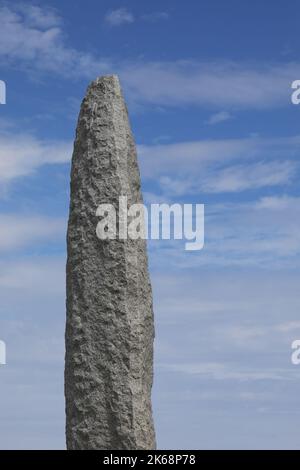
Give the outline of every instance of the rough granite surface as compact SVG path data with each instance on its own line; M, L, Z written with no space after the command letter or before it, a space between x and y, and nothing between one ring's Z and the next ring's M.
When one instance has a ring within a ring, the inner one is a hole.
M70 210L67 239L68 256L67 263L67 307L65 385L66 407L66 436L68 449L155 449L155 439L151 403L151 391L153 379L153 344L154 336L152 294L148 270L147 249L145 240L100 240L96 235L96 227L99 220L95 213L99 204L109 203L118 208L119 196L128 196L128 205L142 202L140 178L135 145L129 123L127 111L117 75L97 78L89 87L81 106L72 161Z

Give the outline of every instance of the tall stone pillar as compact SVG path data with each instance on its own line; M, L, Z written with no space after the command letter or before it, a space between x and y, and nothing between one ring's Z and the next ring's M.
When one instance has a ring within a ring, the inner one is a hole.
M155 449L155 440L151 404L151 392L153 376L153 344L154 334L151 284L149 279L146 242L142 239L99 239L95 233L99 219L95 214L100 204L112 204L118 210L119 196L127 196L128 206L142 202L140 179L135 145L130 128L127 111L117 76L104 76L92 82L82 103L79 117L72 161L70 210L68 227L66 356L65 374L66 418L67 449Z

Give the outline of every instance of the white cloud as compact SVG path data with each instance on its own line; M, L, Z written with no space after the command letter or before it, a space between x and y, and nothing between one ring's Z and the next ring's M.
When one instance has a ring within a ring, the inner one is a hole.
M0 288L4 290L9 289L13 289L30 290L32 295L33 288L37 295L42 295L50 292L63 294L65 290L65 260L45 257L40 257L40 258L28 260L27 259L10 262L0 264Z
M218 124L218 123L226 121L232 119L232 115L229 112L225 111L220 111L222 112L219 112L210 116L210 117L206 122L207 124L212 125Z
M26 70L30 73L37 72L55 73L68 79L72 77L93 79L100 74L116 73L120 75L129 100L137 105L150 103L162 106L176 106L191 105L218 108L255 108L259 109L290 104L291 83L300 73L300 64L295 62L281 64L241 63L219 60L208 62L185 60L170 62L116 62L111 58L106 58L73 48L68 43L63 27L63 23L55 10L46 7L26 6L18 4L11 6L0 6L1 27L0 32L0 60L6 66L10 64L19 69ZM132 13L122 8L111 12L106 19L112 24L117 25L135 20ZM165 13L153 12L154 17L165 18Z
M298 334L300 333L300 321L289 321L291 322L286 322L275 326L274 329L275 329L281 332L292 332L294 335L296 331L297 335Z
M165 370L193 375L203 376L209 379L216 380L226 380L247 381L270 380L281 380L285 381L291 379L295 379L295 373L292 371L288 371L284 369L273 369L269 371L263 370L262 371L253 369L241 369L233 364L227 365L223 363L180 363L174 364L160 364L159 367Z
M30 215L26 216L17 214L0 214L0 251L4 252L16 250L37 242L62 239L66 231L66 224L64 219Z
M169 13L161 11L153 12L146 14L144 14L137 18L126 8L118 8L120 9L113 10L109 12L105 15L105 21L111 26L119 26L123 24L128 24L132 23L137 19L139 19L148 22L152 22L152 23L163 20L167 20L169 17Z
M45 8L41 8L40 6L34 5L27 3L25 4L20 2L17 6L18 11L22 12L25 16L27 20L29 26L41 28L45 29L61 25L62 20L58 13L55 9L48 6Z
M189 178L178 179L165 176L158 179L164 194L171 196L178 196L186 194L209 193L221 193L238 192L269 187L280 186L289 184L295 176L298 168L297 162L289 161L273 161L269 162L261 162L250 164L233 165L220 170L215 168L206 170L203 177L200 175L196 178L191 174Z
M226 225L226 219L219 216L220 224L216 221L218 217L211 219L211 225L215 219L216 226L211 231L212 238L211 243L211 254L218 256L218 253L223 260L232 258L233 263L265 267L271 266L284 268L285 264L296 268L299 264L300 245L299 220L299 211L290 210L288 211L284 210L280 214L266 209L267 210L256 212L254 203L253 210L249 207L232 208L224 212L224 216L228 217L227 223L232 225ZM224 236L224 243L221 242L222 232ZM222 244L224 251L220 248Z
M10 64L22 69L30 70L30 74L34 71L41 71L52 72L63 75L69 79L71 71L74 77L85 77L96 76L107 71L108 64L106 61L95 57L89 54L77 50L67 45L65 39L61 24L62 24L60 17L51 9L32 6L28 6L24 4L19 4L12 6L0 6L1 27L0 32L0 58L6 66Z
M299 336L299 317L298 313L300 304L298 294L299 275L294 272L247 270L205 270L205 276L201 267L197 270L187 270L178 279L171 271L159 272L153 277L154 299L154 308L157 318L158 341L157 358L158 363L171 365L179 372L202 375L207 378L240 380L248 377L257 378L263 374L278 375L278 368L282 368L281 377L288 377L290 370L291 341ZM172 330L172 337L168 334ZM182 343L180 337L185 339Z
M299 152L300 143L299 137L269 139L257 138L212 140L153 145L148 146L140 145L138 149L143 177L147 179L154 179L160 183L161 190L167 199L170 195L197 194L201 191L212 192L239 192L244 190L285 184L290 182L296 174L298 167L296 158Z
M63 426L64 410L63 387L64 345L65 299L65 260L53 257L33 257L22 259L19 255L17 260L13 261L0 262L0 285L1 309L0 324L1 338L5 340L7 347L8 368L1 370L1 396L0 411L3 420L0 427L1 441L0 448L32 448L64 448ZM41 433L41 422L43 422L43 430Z
M179 61L171 63L164 62L132 64L122 69L121 74L128 93L131 99L141 102L168 106L191 105L238 108L256 108L261 109L276 106L290 104L291 84L295 76L300 76L300 65L296 63L276 64L266 64L268 65L215 61L204 63L193 61Z
M48 142L40 140L33 136L27 135L17 135L14 133L2 133L0 136L0 184L5 184L18 177L26 176L32 173L39 167L46 164L63 163L70 161L72 150L72 146L69 142L57 141Z
M222 170L213 172L198 182L198 190L210 193L233 192L237 192L265 187L269 187L288 184L296 174L297 166L296 162L288 161L274 161L270 162L260 162L253 164L231 166Z
M149 241L152 266L160 270L172 266L177 270L205 268L211 269L215 267L258 269L266 270L273 269L272 275L274 279L274 272L279 269L298 269L300 265L300 233L299 229L300 211L299 198L291 198L290 204L280 205L275 209L268 206L264 207L260 204L262 199L238 203L229 203L225 204L209 203L205 204L205 242L204 249L195 256L190 256L184 249L184 244L180 241ZM206 203L204 197L200 194L192 201L195 203Z
M134 17L132 13L130 12L125 8L118 8L120 9L113 10L107 13L105 17L105 20L109 25L114 26L119 26L123 24L133 23L134 21Z
M296 160L283 160L282 155L296 156L299 148L300 141L297 136L287 139L263 139L257 138L197 141L172 144L162 144L149 146L139 145L138 149L143 177L147 179L154 179L160 182L165 197L202 191L211 192L230 192L263 187L279 185L288 183L296 173L297 167ZM72 146L71 142L57 141L42 141L31 135L18 135L9 130L0 135L0 183L5 184L18 177L29 175L41 166L47 164L65 163L71 160ZM178 174L182 175L179 180Z
M258 201L256 205L257 209L267 209L277 211L288 210L298 212L300 205L300 198L296 197L292 197L287 195L281 196L271 196L263 197Z
M224 162L236 159L243 156L250 156L257 152L257 148L259 148L259 142L254 139L223 139L218 140L208 140L189 142L181 142L169 144L149 145L151 146L139 145L138 149L144 177L149 178L153 178L174 173L178 173L183 175L199 173L204 167L211 163L223 161Z

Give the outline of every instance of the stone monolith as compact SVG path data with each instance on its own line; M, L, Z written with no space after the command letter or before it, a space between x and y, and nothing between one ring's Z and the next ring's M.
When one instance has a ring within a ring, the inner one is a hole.
M153 377L153 345L154 333L151 283L149 278L146 241L142 239L99 239L95 233L99 219L96 214L99 204L112 204L118 213L119 196L128 196L128 206L142 202L140 178L135 145L130 128L127 111L117 75L97 78L89 87L81 106L72 161L70 210L67 239L67 308L65 385L66 407L66 436L68 449L155 449L155 437L151 405L151 392Z

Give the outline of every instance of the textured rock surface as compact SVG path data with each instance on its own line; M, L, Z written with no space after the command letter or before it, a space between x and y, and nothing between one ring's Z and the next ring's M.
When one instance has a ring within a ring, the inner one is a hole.
M142 202L140 179L135 147L118 78L114 75L97 79L89 87L80 112L72 162L70 210L68 232L66 356L65 377L66 412L66 433L68 449L151 449L155 447L155 441L151 405L151 393L153 374L153 340L154 336L151 286L148 273L146 242L142 240L99 240L96 235L96 227L99 219L96 215L96 208L103 203L113 203L117 209L120 195L127 196L129 204Z

